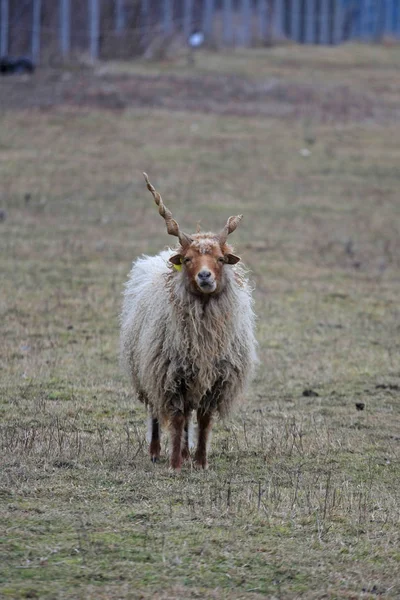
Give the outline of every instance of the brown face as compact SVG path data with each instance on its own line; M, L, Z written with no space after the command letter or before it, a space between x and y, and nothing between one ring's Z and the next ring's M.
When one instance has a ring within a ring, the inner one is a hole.
M148 189L152 194L160 214L164 218L168 233L179 238L181 246L180 252L169 258L170 262L183 269L189 280L192 290L206 294L211 294L217 290L222 279L224 266L228 264L235 264L241 259L231 253L231 249L226 243L228 235L235 231L243 215L230 216L222 230L217 235L210 233L189 235L180 230L178 223L172 217L171 211L165 206L161 196L150 182L147 174L143 173Z
M179 265L181 264L187 275L193 289L204 294L211 294L218 290L222 277L225 264L234 264L241 259L230 252L230 248L225 245L221 247L218 241L214 238L203 236L197 236L189 246L179 254L172 256L169 260L174 264Z

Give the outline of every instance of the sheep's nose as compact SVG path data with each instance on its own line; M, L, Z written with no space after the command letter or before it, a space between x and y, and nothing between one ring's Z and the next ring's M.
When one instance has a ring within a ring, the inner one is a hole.
M205 281L211 277L211 272L207 270L203 269L198 274L198 278L201 280Z

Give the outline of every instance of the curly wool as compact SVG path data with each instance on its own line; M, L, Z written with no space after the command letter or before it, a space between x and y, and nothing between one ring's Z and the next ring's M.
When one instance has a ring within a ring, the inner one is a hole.
M251 378L256 360L256 343L254 335L255 316L252 307L251 289L243 267L239 265L225 265L220 293L205 299L189 292L185 286L185 273L174 270L168 261L175 251L169 249L153 257L145 256L134 262L125 290L121 322L121 363L131 379L138 398L151 407L153 414L164 419L180 412L187 414L194 409L218 411L222 416L227 415L235 402L241 398Z

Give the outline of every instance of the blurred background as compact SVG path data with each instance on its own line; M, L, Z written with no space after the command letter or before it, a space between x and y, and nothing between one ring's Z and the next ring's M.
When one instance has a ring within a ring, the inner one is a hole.
M35 63L69 58L85 52L93 59L131 58L171 50L170 45L185 44L194 31L203 32L205 45L215 48L238 46L246 47L268 45L283 39L299 43L318 44L338 44L350 40L379 41L400 36L400 8L396 0L83 0L2 0L0 6L1 38L0 55L15 54L31 55Z

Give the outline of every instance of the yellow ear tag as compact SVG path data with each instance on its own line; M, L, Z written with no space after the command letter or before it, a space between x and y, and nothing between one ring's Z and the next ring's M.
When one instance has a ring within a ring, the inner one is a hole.
M176 265L177 264L173 264L174 269L177 271L181 271L182 269L182 264Z

